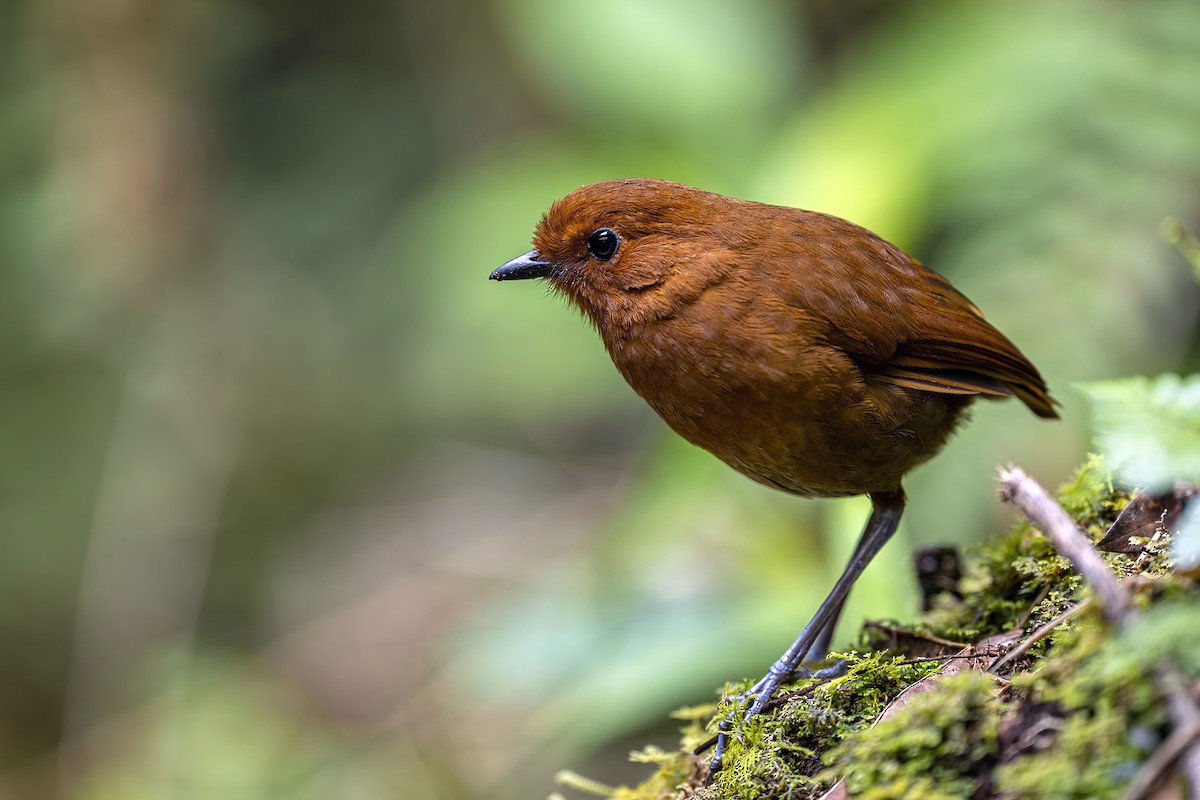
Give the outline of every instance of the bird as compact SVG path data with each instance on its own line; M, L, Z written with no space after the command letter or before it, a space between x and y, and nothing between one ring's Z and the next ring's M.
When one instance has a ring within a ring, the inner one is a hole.
M879 236L847 220L824 213L737 199L668 181L636 177L585 184L551 205L535 228L531 249L493 270L491 280L543 279L592 323L620 375L674 432L758 483L802 497L869 496L873 509L848 564L799 636L744 695L746 718L762 712L775 690L799 670L810 652L823 656L850 587L897 529L906 501L902 479L941 450L975 399L1016 398L1039 418L1058 418L1057 405L1037 368L949 281ZM720 770L731 721L725 718L707 774Z

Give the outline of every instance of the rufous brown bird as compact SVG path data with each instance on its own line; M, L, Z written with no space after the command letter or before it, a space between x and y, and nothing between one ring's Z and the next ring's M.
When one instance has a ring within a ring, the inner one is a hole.
M627 382L678 434L757 482L800 496L870 495L873 511L849 564L800 636L747 693L747 717L759 712L782 681L795 672L810 650L823 654L851 584L895 531L906 502L901 479L943 446L974 398L1016 397L1039 417L1056 418L1055 403L1036 367L945 279L870 231L832 215L734 199L658 179L609 180L581 187L552 205L535 229L533 249L491 272L492 280L545 279L594 323L612 360ZM710 768L719 770L726 723Z

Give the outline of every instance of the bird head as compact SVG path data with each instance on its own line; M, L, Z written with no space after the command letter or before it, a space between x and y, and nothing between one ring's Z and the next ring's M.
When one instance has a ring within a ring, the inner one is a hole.
M609 180L581 187L552 205L538 224L533 239L534 248L492 271L492 280L548 279L553 288L582 310L597 326L635 324L663 315L711 282L726 260L715 257L728 233L727 216L718 206L739 202L683 185L652 179Z

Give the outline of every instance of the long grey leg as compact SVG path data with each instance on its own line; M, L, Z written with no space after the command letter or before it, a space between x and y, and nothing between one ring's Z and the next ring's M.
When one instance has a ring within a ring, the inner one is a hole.
M866 567L896 531L906 501L902 488L889 492L875 492L870 495L873 506L871 515L852 557L834 586L813 617L785 653L772 665L767 674L746 693L755 698L745 715L746 719L760 712L781 683L797 670L814 645L824 640L825 648L850 589ZM732 723L728 717L721 725L708 773L709 777L719 770Z

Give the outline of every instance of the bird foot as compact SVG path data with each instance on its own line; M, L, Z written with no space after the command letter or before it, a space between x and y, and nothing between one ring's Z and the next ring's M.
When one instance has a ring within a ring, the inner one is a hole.
M792 676L804 676L801 665L810 652L825 652L831 634L850 588L866 566L892 535L895 531L904 507L904 496L901 489L894 491L872 493L872 514L848 564L815 614L794 642L771 667L766 675L741 697L747 700L753 698L742 719L749 719L764 710L779 685ZM706 783L720 770L730 731L733 727L734 712L727 716L718 727L713 756L706 775Z
M752 701L741 719L745 721L765 710L778 687L785 682L807 679L828 680L844 675L848 667L846 659L838 659L829 665L818 668L799 667L789 672L777 672L774 668L747 690L729 699L739 703ZM720 771L725 753L738 711L734 710L727 715L719 725L717 735L697 747L693 752L698 755L713 746L714 751L705 775L705 785L710 784L716 773Z

